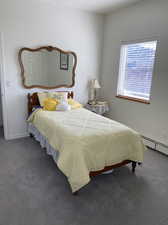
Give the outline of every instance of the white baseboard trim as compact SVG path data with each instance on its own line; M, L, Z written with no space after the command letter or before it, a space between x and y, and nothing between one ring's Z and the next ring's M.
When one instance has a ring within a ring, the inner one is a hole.
M168 147L167 145L160 142L154 140L150 138L143 136L142 136L144 144L150 148L154 150L158 151L168 156Z
M17 134L9 135L6 137L6 140L10 140L22 138L30 136L29 135L26 131L26 133Z

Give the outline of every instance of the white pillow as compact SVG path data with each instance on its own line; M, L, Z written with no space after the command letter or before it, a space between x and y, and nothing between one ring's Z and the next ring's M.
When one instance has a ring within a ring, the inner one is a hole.
M65 101L61 101L56 107L56 111L67 111L71 110L71 106Z

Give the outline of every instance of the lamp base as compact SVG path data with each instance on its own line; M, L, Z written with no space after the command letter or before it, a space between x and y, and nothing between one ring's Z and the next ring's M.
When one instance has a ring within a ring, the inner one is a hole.
M96 101L95 100L92 100L88 101L88 104L91 105L95 105L96 103Z

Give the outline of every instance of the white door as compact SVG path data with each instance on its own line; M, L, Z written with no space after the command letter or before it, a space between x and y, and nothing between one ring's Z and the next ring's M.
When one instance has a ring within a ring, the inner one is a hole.
M6 139L8 139L7 130L7 123L6 106L5 92L5 88L4 71L4 62L3 45L3 36L1 32L0 33L0 127L2 126L3 126L3 130L5 132L3 132ZM2 132L2 129L0 128L1 130Z
M0 130L3 125L2 111L2 105L1 94L0 97ZM0 80L0 94L1 92L1 78Z

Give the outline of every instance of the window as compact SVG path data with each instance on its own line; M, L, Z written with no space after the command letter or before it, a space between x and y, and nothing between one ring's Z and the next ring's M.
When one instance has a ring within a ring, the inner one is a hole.
M117 93L117 97L140 101L145 103L149 103L150 97L150 92L152 81L153 69L154 65L157 42L158 41L153 41L149 42L139 43L134 44L122 45L121 48L120 61L119 76Z

